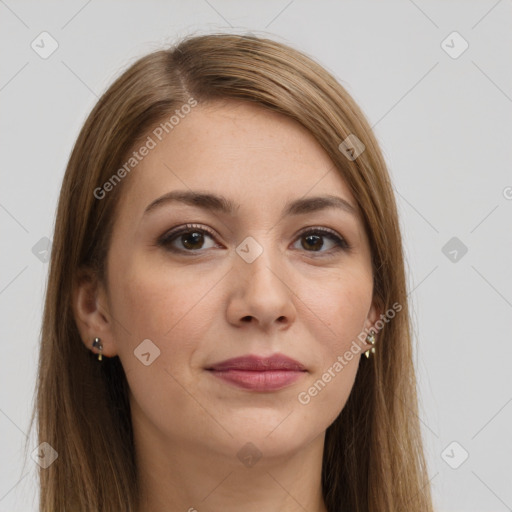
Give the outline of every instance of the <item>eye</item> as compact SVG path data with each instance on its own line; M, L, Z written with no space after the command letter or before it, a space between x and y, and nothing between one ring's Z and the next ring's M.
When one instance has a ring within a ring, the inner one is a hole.
M158 240L157 244L173 252L184 253L191 253L198 252L202 249L208 249L216 246L214 243L208 247L204 247L205 237L209 238L213 241L215 236L211 231L197 225L188 224L179 228L172 230L164 235ZM319 253L321 254L335 252L341 250L349 250L350 246L345 239L338 235L335 231L325 228L309 228L301 233L300 232L298 241L303 241L300 246L308 252ZM322 238L327 238L334 246L327 250L322 250L325 244ZM182 247L176 247L175 242L179 242Z
M318 252L323 256L324 253L336 252L340 250L349 250L350 247L346 240L340 236L335 231L325 228L311 228L306 231L303 231L300 235L299 241L305 241L300 245L308 252ZM329 239L334 246L330 249L322 251L321 249L324 247L323 237Z
M158 245L164 246L165 248L174 252L193 252L203 248L205 236L213 239L214 235L208 230L192 224L188 224L166 234L158 240ZM176 241L179 241L182 245L182 247L176 247L172 244Z

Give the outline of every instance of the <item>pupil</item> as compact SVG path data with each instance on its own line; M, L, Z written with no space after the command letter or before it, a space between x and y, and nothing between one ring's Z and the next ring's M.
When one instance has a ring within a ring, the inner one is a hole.
M310 235L305 237L307 240L316 239L317 242L320 242L319 244L317 243L317 249L319 249L324 245L321 242L321 237L317 235ZM308 243L309 245L309 242Z
M184 246L190 249L195 249L198 247L194 247L194 244L200 242L203 235L202 234L197 232L194 232L189 234L183 235L182 239L183 243ZM194 239L194 240L191 244L185 241L188 239Z

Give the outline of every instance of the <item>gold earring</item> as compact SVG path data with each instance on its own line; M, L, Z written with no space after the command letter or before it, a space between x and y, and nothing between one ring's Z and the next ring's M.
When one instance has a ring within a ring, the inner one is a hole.
M373 346L375 343L375 334L373 330L372 330L368 336L367 335L366 341L372 345L372 348L367 350L365 353L366 357L369 358L370 356L370 352L374 354L375 352L375 347Z
M93 348L98 348L99 351L98 358L99 361L102 361L102 352L103 346L102 346L100 338L96 337L93 342L92 345Z

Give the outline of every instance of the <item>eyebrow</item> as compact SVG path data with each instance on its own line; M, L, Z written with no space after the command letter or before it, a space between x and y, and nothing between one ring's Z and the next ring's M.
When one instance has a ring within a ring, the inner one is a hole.
M224 196L205 192L193 191L178 191L169 192L158 198L151 203L145 208L144 215L166 205L173 203L181 203L207 210L226 214L232 216L241 206ZM346 200L338 196L328 194L327 195L297 199L287 203L282 214L282 218L286 216L307 214L327 209L340 209L352 215L357 216L356 208Z

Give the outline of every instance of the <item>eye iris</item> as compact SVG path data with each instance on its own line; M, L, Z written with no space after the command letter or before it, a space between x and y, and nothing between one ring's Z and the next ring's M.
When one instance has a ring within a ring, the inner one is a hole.
M316 245L315 243L316 249L321 249L323 245L322 237L318 235L308 235L302 238L305 240L309 240L316 239L316 243L317 241ZM309 241L308 244L310 243Z
M189 249L197 249L201 247L194 247L194 244L197 244L202 245L204 236L203 233L197 232L188 232L190 233L183 234L181 237L184 248L185 247ZM193 239L192 245L184 240L188 240L186 239Z

